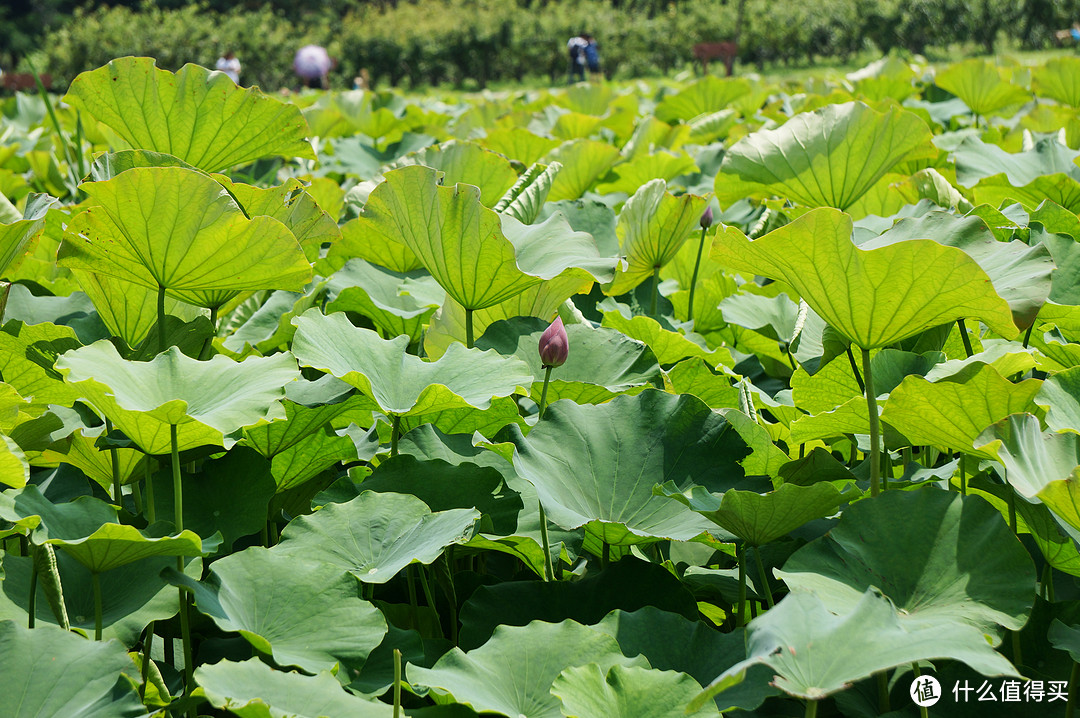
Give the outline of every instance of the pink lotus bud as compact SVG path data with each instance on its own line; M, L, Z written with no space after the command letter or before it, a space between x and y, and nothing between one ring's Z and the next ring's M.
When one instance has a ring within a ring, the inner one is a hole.
M700 226L704 229L708 229L712 225L713 221L713 211L711 206L706 209L701 217L700 222Z
M538 345L540 357L545 368L561 366L566 360L568 356L568 338L561 317L557 317L553 323L545 330L540 339Z

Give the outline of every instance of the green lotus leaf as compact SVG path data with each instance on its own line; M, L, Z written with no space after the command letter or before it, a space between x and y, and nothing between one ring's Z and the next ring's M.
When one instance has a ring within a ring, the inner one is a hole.
M447 546L468 541L481 514L476 509L455 509L433 513L422 500L404 494L365 492L355 499L342 504L329 504L312 515L295 518L282 532L282 541L276 551L289 556L301 556L331 564L354 575L359 580L366 583L385 583L413 561L429 564L439 557Z
M466 653L454 647L431 668L410 665L407 669L408 680L412 683L430 687L438 692L451 694L455 702L468 705L475 711L530 718L563 718L559 700L550 692L555 679L568 667L597 663L603 671L614 665L641 665L641 660L633 661L623 656L616 641L610 636L572 621L553 624L535 621L524 627L498 627L490 640L482 646Z
M480 189L480 203L490 208L518 181L518 174L504 156L472 142L453 140L428 147L406 158L397 164L414 163L436 169L443 174L443 184L450 186L460 183L472 185Z
M683 493L670 485L657 487L654 493L676 500L752 545L758 546L772 542L812 520L831 515L838 507L855 497L844 493L832 483L823 482L807 486L783 484L775 490L762 494L750 491L730 490L720 495L713 494L698 485Z
M913 174L908 178L900 180L892 185L903 197L910 204L917 204L922 200L926 199L941 207L953 209L963 212L969 212L973 207L972 203L954 185L951 181L934 168L925 168Z
M682 491L696 483L722 490L743 480L743 472L736 462L749 453L744 440L730 423L691 395L675 396L648 389L637 396L619 396L607 404L581 406L564 400L548 407L543 420L526 436L513 432L515 471L534 485L550 520L567 529L589 525L611 545L625 545L650 542L660 538L688 541L713 525L684 507L652 494L652 485L671 481Z
M1040 245L1031 247L1018 239L1008 243L996 241L986 222L976 216L960 218L953 214L942 212L931 212L918 218L902 219L882 235L859 246L868 250L915 239L931 239L947 246L957 247L973 258L990 278L996 293L1008 302L1013 314L1015 324L1022 329L1031 325L1051 290L1051 273L1056 267L1047 248Z
M29 466L24 453L16 442L7 435L0 434L0 484L15 488L25 487L29 481Z
M565 140L588 137L594 133L599 125L603 122L602 118L573 111L559 113L550 128L550 133L555 137Z
M490 129L485 136L476 140L480 144L511 159L517 160L528 166L532 165L537 162L545 155L560 144L558 140L542 137L522 127L502 128L502 127Z
M276 670L256 658L241 662L222 660L217 663L199 665L195 671L195 681L211 705L244 718L388 718L394 714L393 707L387 704L361 698L347 692L330 672L322 672L314 676Z
M716 196L723 207L745 197L767 197L777 195L810 207L833 207L843 210L849 208L886 174L903 161L936 156L929 129L919 117L898 107L880 113L860 102L826 106L822 109L797 115L778 128L758 130L735 143L727 152L715 181Z
M28 201L22 218L0 224L0 277L5 277L8 270L18 256L24 252L28 245L45 227L45 216L55 200L47 195L36 195Z
M734 366L734 362L728 349L721 347L714 349L708 348L703 338L696 334L687 335L667 329L651 317L641 315L630 317L619 311L606 311L603 315L602 326L616 329L631 338L645 343L652 351L662 366L667 366L688 358L700 358L713 367L720 365Z
M163 286L177 298L197 306L218 307L243 290L274 289L301 290L311 278L311 269L295 236L281 221L264 215L248 219L223 186L204 174L181 168L134 168L108 181L80 185L96 204L75 216L70 222L58 256L59 265L110 276L156 290Z
M404 334L414 341L420 338L424 325L442 302L446 294L434 279L424 271L400 273L371 264L362 259L357 258L348 261L345 266L331 277L327 286L330 300L324 310L329 314L340 311L353 311L369 318L378 330L386 336L393 337Z
M699 169L692 159L684 152L678 154L662 151L652 154L640 154L612 168L610 181L601 182L595 190L602 195L617 192L633 194L646 184L657 179L668 181L685 174L695 173Z
M73 718L137 718L146 714L132 680L124 673L131 668L131 661L123 647L115 642L91 642L65 631L48 626L32 629L23 628L12 621L0 621L0 670L10 702L5 708L5 715L11 718L30 718L42 716L63 716Z
M797 406L812 414L828 411L855 398L861 398L863 394L852 370L850 362L841 360L828 363L812 375L801 369L794 372L791 378L792 396ZM871 367L877 395L889 394L908 376L926 376L940 367L945 355L941 352L931 351L920 354L888 348L873 353L871 360ZM965 365L957 363L943 377L955 374Z
M1008 304L995 293L991 281L975 261L959 249L928 240L912 240L871 250L861 250L851 240L852 223L847 214L825 208L812 211L753 242L728 231L713 245L713 258L728 268L744 273L765 275L789 283L820 317L859 347L870 349L889 345L927 329L964 317L977 317L1007 339L1018 335Z
M1050 627L1048 634L1048 639L1053 647L1060 650L1068 652L1075 662L1080 658L1080 628L1076 625L1067 625L1059 619L1054 619Z
M1080 181L1080 168L1074 162L1080 153L1053 139L1042 139L1035 142L1031 149L1017 153L1010 153L996 145L982 141L976 137L967 137L954 152L957 180L962 187L973 188L986 178L1001 174L1013 188L1028 185L1045 176L1065 175Z
M170 556L148 558L118 567L99 575L102 598L103 639L115 638L127 646L136 645L147 623L168 619L176 615L179 609L177 590L158 576L166 568L175 569L177 559ZM95 629L95 611L92 573L72 557L58 550L55 555L67 613L72 628L93 637ZM33 575L31 558L3 554L0 574L7 574L0 584L0 621L11 619L22 625L27 624L29 587ZM57 619L48 601L43 600L40 584L35 606L36 623L56 625ZM195 580L202 574L202 559L186 559L185 573Z
M341 228L341 239L333 244L325 257L316 262L314 270L323 275L331 275L340 270L351 260L360 259L397 273L411 273L424 267L412 251L397 238L382 233L376 225L365 217L361 216L347 222ZM373 192L377 203L381 197Z
M342 400L325 402L319 401L310 406L291 400L284 400L285 418L264 425L244 428L244 444L252 447L266 458L272 459L302 443L306 438L319 433L326 425L339 416L355 410L369 408L368 403L363 397L351 396ZM300 382L289 387L301 386Z
M818 439L825 440L853 434L869 434L869 412L864 398L854 398L843 403L833 409L809 416L805 415L799 417L790 424L790 438L793 443L804 444Z
M1063 56L1051 58L1044 65L1033 67L1031 76L1033 92L1038 96L1051 98L1072 107L1080 107L1080 58Z
M715 112L726 109L737 99L751 92L752 86L748 80L740 78L719 78L712 75L696 81L677 93L666 96L656 107L655 115L658 120L670 123L678 121L689 121L701 115Z
M1080 368L1074 367L1050 376L1042 384L1034 399L1035 404L1047 407L1045 419L1047 427L1058 432L1070 431L1080 433Z
M1033 501L1053 482L1080 479L1080 435L1072 432L1042 432L1038 419L1034 415L1018 413L1007 417L987 428L974 442L982 452L993 457L1005 467L1005 479L1021 495Z
M406 432L426 423L431 423L442 432L450 434L473 434L478 431L483 437L493 437L499 431L511 423L524 427L525 423L514 397L494 397L487 408L478 408L470 406L437 409L430 412L422 408L418 411L401 417L401 431Z
M741 292L725 298L718 307L727 323L756 330L772 339L790 343L795 335L796 329L801 329L799 318L799 305L782 293L773 297L769 297L747 292ZM759 331L764 329L772 331Z
M89 175L91 181L102 181L110 179L125 171L133 168L156 167L181 167L192 170L201 171L196 167L170 154L137 149L128 149L103 153L97 156L91 164Z
M626 202L619 215L616 230L620 240L621 252L627 259L627 269L617 270L611 286L605 288L605 293L615 296L627 293L654 274L655 270L671 261L682 245L700 225L700 219L709 198L690 194L677 197L666 191L666 182L661 179L654 179L641 186Z
M936 85L960 98L976 116L984 117L1011 106L1025 103L1032 99L1030 92L1011 82L1002 70L993 63L983 59L974 58L955 63L937 74L934 79Z
M271 656L279 666L295 666L312 673L333 669L338 663L358 669L386 634L386 620L373 605L359 598L357 580L333 565L279 553L259 547L253 547L214 562L210 577L202 582L182 582L191 587L199 611L210 617L222 631L238 632L260 652Z
M555 178L562 169L562 165L556 162L549 165L538 163L532 164L521 176L510 189L505 192L493 209L497 212L510 216L524 224L532 224L537 218L543 208Z
M282 222L293 234L310 262L318 259L322 245L335 243L342 237L335 219L321 208L299 180L291 178L279 186L263 188L232 181L224 175L214 175L214 179L227 189L232 197L249 217L270 216Z
M578 403L602 403L621 393L659 384L660 368L653 354L643 343L630 339L616 331L602 328L594 329L582 324L566 325L570 349L567 361L553 372L548 387L547 401L553 402L563 398L572 398ZM505 356L515 356L526 363L535 378L530 394L534 401L539 402L543 381L544 368L538 349L540 337L549 325L542 320L524 317L490 324L476 344L479 349L493 349Z
M762 663L777 674L773 683L786 693L810 700L818 700L848 688L850 684L882 670L924 659L947 658L961 661L986 676L1020 676L1012 664L990 647L979 630L963 623L940 620L913 624L898 617L891 602L868 588L851 608L838 615L815 595L797 591L791 593L772 609L750 623L747 641L748 658L718 677L689 707L694 708L718 694L723 703L723 691L740 682L751 667Z
M113 335L121 338L129 348L136 348L149 336L157 321L156 291L139 284L103 274L74 269L72 273L82 289L91 300L102 322ZM166 295L164 306L166 314L189 322L201 315L199 309Z
M1033 399L1039 391L1041 382L1031 379L1014 384L999 374L994 368L984 364L972 364L951 377L932 383L917 376L908 376L891 393L882 413L882 420L905 437L914 446L927 445L947 448L951 450L990 457L974 447L975 440L985 428L1009 415L1034 409Z
M298 108L265 95L256 88L240 88L223 74L215 75L205 68L188 64L175 73L156 68L152 58L123 57L76 77L64 98L66 103L86 113L114 131L129 147L167 153L206 171L217 171L270 155L315 159L313 149L306 139L308 128Z
M551 692L561 701L563 715L582 717L603 715L615 718L681 718L685 716L720 716L715 705L708 704L696 710L686 711L686 706L701 690L700 684L687 674L673 671L662 671L641 667L612 666L605 675L597 663L567 668L553 682Z
M233 352L239 359L253 349L260 354L269 355L277 349L287 347L295 331L292 320L320 302L324 282L319 282L302 293L275 290L243 321L240 311L233 314L229 318L244 322L233 329L232 321L222 326L222 333L233 331L217 346L227 354ZM253 305L263 297L256 295L249 300ZM245 303L245 307L252 305Z
M875 498L852 503L843 513L839 523L826 535L797 550L777 573L793 592L811 591L833 613L844 614L856 609L867 589L874 586L892 601L902 622L919 625L966 624L991 634L998 625L1017 631L1026 622L1031 609L1034 568L1026 549L1019 543L1000 514L983 499L929 489L910 492L887 492Z
M27 325L17 320L10 320L0 328L0 376L22 396L40 405L55 404L70 407L79 397L79 393L63 382L63 378L54 368L55 361L62 353L82 346L71 328L48 323Z
M891 97L898 103L916 91L914 83L917 74L908 63L898 57L889 56L873 62L859 70L849 73L844 77L853 84L855 92L875 102Z
M229 447L236 441L231 435L243 427L282 417L284 413L280 404L285 385L299 377L294 358L288 353L236 362L220 355L203 362L187 357L174 347L149 362L124 361L110 342L102 340L91 345L67 353L57 361L57 369L77 391L148 454L167 454L171 451L169 426L176 426L179 450L210 444Z
M148 558L162 556L203 556L214 552L221 539L203 541L194 532L187 530L173 536L148 536L134 527L117 523L105 523L86 538L73 539L51 538L42 542L55 545L74 558L92 572L100 573Z
M702 400L712 409L737 408L740 404L740 392L730 376L716 373L701 358L689 358L678 363L667 372L665 378L665 390L675 394L691 394Z
M324 316L315 308L295 320L297 328L293 348L302 365L316 367L350 383L375 400L385 413L396 415L421 414L456 408L487 409L493 398L514 395L520 387L532 385L532 377L527 365L518 359L501 357L493 351L483 352L454 343L438 361L428 362L406 353L409 338L405 336L383 341L374 331L353 327L342 312Z
M548 202L579 199L603 176L620 157L619 150L610 144L588 139L577 139L566 142L550 151L544 156L543 161L548 164L558 162L564 167L555 179L548 196Z

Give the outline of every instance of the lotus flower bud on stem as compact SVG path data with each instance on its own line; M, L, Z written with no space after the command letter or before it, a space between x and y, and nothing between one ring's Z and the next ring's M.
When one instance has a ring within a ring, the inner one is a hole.
M568 338L561 317L557 317L540 338L538 347L541 360L545 368L554 368L564 364L568 356Z
M702 229L708 229L713 223L713 217L714 217L712 208L711 206L706 208L700 219L700 225Z

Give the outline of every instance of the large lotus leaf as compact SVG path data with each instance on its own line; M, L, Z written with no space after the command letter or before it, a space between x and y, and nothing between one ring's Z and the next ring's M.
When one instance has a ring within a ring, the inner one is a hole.
M642 282L654 275L655 270L671 261L682 245L699 226L700 219L708 198L686 193L677 197L666 191L666 182L660 178L642 185L625 203L619 215L616 230L620 240L621 250L627 261L626 269L617 271L610 287L605 288L605 293L616 296L629 292Z
M908 492L890 492L849 505L831 532L798 550L777 573L793 591L813 592L833 613L844 614L856 608L868 587L875 587L893 602L903 622L918 624L949 622L970 624L989 634L997 624L1016 631L1024 625L1031 609L1035 576L1031 559L996 509L979 497L964 497L954 493L930 489Z
M0 434L0 485L6 485L10 487L19 488L26 486L29 480L29 466L24 453L16 442L7 435Z
M534 485L550 520L567 529L588 525L608 543L619 546L662 539L689 540L714 525L678 504L652 494L652 485L672 481L681 491L696 483L722 491L743 480L743 472L737 463L749 451L734 427L695 397L647 390L635 396L619 396L607 404L581 406L565 400L549 406L542 421L525 437L514 431L514 466L519 475Z
M215 551L220 541L220 536L204 542L193 531L185 530L174 536L150 536L132 526L107 522L87 537L74 539L51 538L42 542L55 545L74 558L93 573L101 573L148 558L163 556L202 556Z
M1080 107L1080 58L1064 56L1049 59L1045 64L1031 68L1032 89L1036 95L1051 98L1072 107Z
M63 382L63 378L54 368L55 361L62 353L82 346L71 328L48 323L28 325L16 320L10 320L0 328L0 372L5 382L13 387L22 396L40 405L55 404L70 407L79 397L79 392Z
M549 166L539 163L531 165L512 187L504 193L494 208L498 212L508 215L527 225L533 223L542 210L555 178L562 169L562 165L556 162Z
M595 184L620 157L619 150L610 144L587 139L577 139L566 142L547 153L543 159L545 163L559 162L563 168L555 179L548 196L548 202L579 199Z
M870 349L889 345L927 329L964 317L976 317L1007 338L1018 335L1008 304L996 294L987 275L972 258L959 249L928 240L912 240L871 250L860 250L851 240L852 220L844 213L825 208L812 211L753 242L731 231L719 236L713 247L713 258L728 268L745 273L763 275L789 283L820 317L859 347Z
M741 393L731 376L714 372L701 358L690 358L680 362L665 373L665 390L675 394L691 394L699 398L713 409L736 408L740 406Z
M898 103L916 91L913 81L917 75L908 63L896 56L889 56L871 63L865 67L847 74L846 78L854 87L856 93L876 102L890 97Z
M726 347L709 348L702 336L694 334L687 335L667 329L654 318L641 315L630 317L620 311L605 311L603 315L602 326L616 329L631 338L645 343L652 351L662 366L669 366L687 358L700 358L713 367L720 365L732 367L735 363Z
M936 156L929 129L919 117L896 106L883 113L857 102L835 105L797 115L778 128L758 130L733 145L726 154L715 182L716 197L724 207L746 197L765 197L778 195L810 207L828 206L843 209L850 207L899 162Z
M891 393L882 413L882 420L905 437L914 446L927 445L946 448L955 451L975 454L974 441L985 428L1011 414L1034 409L1033 399L1039 391L1041 382L1031 379L1013 384L990 365L975 363L940 381L931 382L914 375L906 377Z
M324 310L329 314L340 311L353 311L367 317L386 336L392 337L404 334L415 340L419 338L424 325L444 299L445 293L431 276L421 271L398 273L357 258L348 261L345 266L331 277L327 286L330 298Z
M51 538L74 539L86 537L106 523L117 523L117 509L101 500L90 496L78 496L70 501L55 503L49 500L36 485L30 485L17 490L10 490L0 493L0 519L11 524L10 528L4 529L0 535L5 536L15 533L34 536L35 542L39 543Z
M1045 420L1048 427L1056 431L1069 431L1080 433L1080 368L1074 367L1050 376L1043 383L1034 400L1036 404L1047 407Z
M974 442L982 451L1000 461L1005 468L1005 479L1016 491L1034 502L1042 491L1053 482L1070 480L1074 482L1080 479L1080 435L1072 432L1042 432L1038 419L1030 414L1014 414L988 427Z
M451 186L460 182L477 187L480 191L480 202L487 207L491 207L517 182L518 174L504 156L472 142L453 140L448 142L428 147L402 160L399 164L415 163L436 169L443 174L443 184Z
M455 647L431 668L408 665L407 675L410 682L452 695L455 702L469 705L474 711L499 713L520 718L563 718L559 700L550 693L553 682L565 668L595 663L604 671L614 665L641 665L642 661L627 659L611 636L571 621L554 624L535 621L524 627L499 627L487 644L466 653Z
M354 395L346 398L332 397L338 401L319 401L309 406L289 399L282 403L285 409L285 419L254 427L249 427L244 430L244 443L252 447L264 457L271 459L301 443L305 439L317 433L329 423L340 415L357 410L370 409L370 403L363 398Z
M419 414L458 408L487 409L493 398L512 395L521 387L531 385L533 379L527 365L519 359L503 357L492 351L483 352L454 343L438 361L428 362L405 352L410 339L404 335L386 341L370 330L354 327L342 312L324 316L318 309L312 309L296 320L297 328L293 348L301 363L328 372L353 385L375 400L384 412L396 415Z
M75 269L71 271L82 289L91 300L100 319L112 334L121 338L129 348L136 348L145 340L157 323L157 292L143 285L106 275ZM180 301L170 296L166 296L164 306L167 315L190 321L201 315L198 308Z
M628 338L619 332L603 328L594 329L584 324L573 324L566 327L570 350L566 363L553 371L548 387L547 401L551 403L563 398L571 398L579 404L604 402L620 393L648 386L659 386L660 367L651 351L642 343ZM491 324L476 344L479 349L494 349L504 356L515 356L527 363L535 378L531 392L534 401L539 401L543 386L544 371L538 348L540 337L548 326L548 322L533 318L520 318Z
M584 666L566 668L553 682L551 692L562 702L563 715L578 718L589 718L593 716L609 716L613 718L671 718L720 716L714 704L707 704L695 710L687 710L686 706L701 690L700 684L687 674L673 671L661 671L642 667L612 666L605 675L598 664L592 663Z
M1031 100L1031 93L1020 86L1012 84L1002 70L993 63L983 59L973 58L968 60L955 63L936 75L934 81L936 85L959 97L978 116L985 116L1014 105L1022 104Z
M240 88L223 74L215 75L205 68L188 64L175 73L156 68L152 58L123 57L112 61L98 69L80 74L72 83L64 101L108 126L130 147L168 153L206 171L217 171L269 155L315 159L314 151L306 138L308 128L298 108L268 96L255 88Z
M393 707L387 704L361 698L347 692L330 672L322 672L314 676L275 670L255 657L243 662L223 660L215 664L204 664L197 667L194 676L199 689L211 704L242 718L388 718L394 715Z
M63 716L67 718L134 718L147 715L131 680L125 673L131 669L131 661L123 647L114 641L93 642L50 626L28 629L10 621L0 621L0 669L7 699L3 714L9 718L43 718L49 716Z
M526 226L509 217L503 218L480 203L476 188L466 185L438 186L435 170L420 166L411 166L388 172L385 181L371 193L361 218L374 231L393 239L413 252L449 295L467 309L482 309L503 301L546 279L551 279L570 268L581 268L603 282L609 278L615 261L601 257L592 238L584 233L570 231L562 217L553 217L540 225Z
M650 154L640 154L625 162L617 165L611 170L610 180L600 183L595 190L600 194L622 192L633 194L641 187L656 179L669 181L679 176L695 172L699 169L691 158L684 152L678 154L663 151Z
M729 108L733 101L751 92L752 86L748 80L740 78L723 78L708 76L691 84L677 93L666 96L657 106L655 112L656 118L665 122L688 121L705 114L712 113Z
M1016 326L1026 328L1031 325L1051 290L1051 273L1056 267L1048 249L1041 245L1031 247L1018 239L1008 243L997 241L987 224L978 216L959 217L946 212L930 212L918 218L902 219L882 235L859 245L868 250L915 239L931 239L947 246L957 247L973 258L990 278L996 293L1010 304Z
M175 569L177 558L165 556L148 558L99 574L102 598L103 639L115 638L128 646L135 645L147 623L177 615L179 603L176 589L158 576L166 567ZM93 637L95 629L95 612L93 583L90 571L64 552L56 551L56 558L66 611L72 627ZM8 618L26 626L28 618L28 598L32 572L32 559L5 554L2 559L0 574L7 574L0 584L0 621ZM56 625L57 619L48 601L44 600L40 589L35 605L37 623ZM202 573L202 559L187 559L185 574L197 579Z
M0 276L5 276L9 267L24 250L32 239L45 228L45 216L54 200L46 195L36 195L28 201L26 211L21 218L9 223L0 223Z
M1045 176L1064 175L1080 181L1080 168L1073 161L1080 155L1080 151L1073 150L1052 138L1037 140L1031 149L1013 154L996 145L984 142L976 137L967 137L954 152L957 180L961 186L971 188L987 178L1002 175L1009 185L1019 188L1028 185Z
M263 188L232 181L224 175L214 175L215 179L226 188L249 217L264 215L279 219L293 234L310 262L319 258L320 249L323 244L331 244L341 238L341 232L335 220L318 205L299 180L291 178L279 186Z
M454 509L433 513L423 501L405 494L365 492L356 498L343 504L329 504L312 515L296 518L284 529L278 551L289 556L300 556L329 563L349 572L365 583L385 583L414 560L427 565L439 557L447 546L468 541L481 514L476 509Z
M294 358L288 352L264 358L251 357L239 363L220 355L201 362L183 355L174 347L149 362L124 361L110 342L102 340L91 345L67 353L57 361L57 368L78 391L144 451L151 454L167 454L171 451L170 426L177 426L178 449L182 450L209 444L231 446L235 439L229 436L243 427L282 417L284 413L279 402L284 395L284 385L300 377Z
M210 617L222 631L238 631L261 653L269 655L281 666L295 666L312 673L333 669L337 663L357 669L386 634L386 620L373 605L359 597L357 580L334 565L253 546L213 563L211 576L204 582L183 582L192 588L199 611Z
M773 683L785 693L817 701L847 688L852 683L888 668L926 659L947 658L961 661L987 676L1019 676L1013 665L990 647L979 630L963 623L939 619L921 624L904 622L887 599L868 588L849 609L838 615L816 596L799 591L792 592L774 608L750 623L747 641L748 658L718 677L690 706L694 708L719 693L738 684L753 665L764 664L777 674Z
M268 355L280 348L286 348L296 330L291 320L318 303L323 295L324 282L319 282L302 293L277 290L264 297L258 294L251 297L241 307L241 311L234 311L218 331L225 336L216 346L226 354L233 354L235 359L250 355L252 349L259 354Z
M409 273L421 269L423 265L413 252L395 236L388 236L382 232L376 224L361 216L347 222L341 228L341 239L333 244L325 257L316 262L315 271L322 275L331 275L341 269L352 259L360 259L394 272ZM381 195L373 192L377 203Z
M133 168L110 180L80 185L96 204L75 216L69 224L58 258L59 265L112 276L155 290L163 286L181 300L201 306L218 307L243 290L276 289L300 290L311 280L311 269L294 234L278 220L267 216L249 217L220 184L204 174L182 168Z
M480 144L511 159L517 160L526 165L531 166L551 150L560 144L558 140L542 137L524 128L518 127L511 128L495 128L488 131L485 137L475 140Z
M833 483L823 482L807 486L783 484L774 491L762 494L750 491L730 490L721 495L712 494L702 487L695 486L685 493L666 486L656 488L657 493L680 502L735 535L756 546L772 542L808 522L834 513L839 506L854 497L843 494Z

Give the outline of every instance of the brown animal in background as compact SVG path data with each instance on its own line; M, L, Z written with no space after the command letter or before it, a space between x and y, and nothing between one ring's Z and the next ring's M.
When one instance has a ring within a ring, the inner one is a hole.
M36 84L33 75L29 73L4 73L0 82L5 89L12 91L25 91L29 90L36 91ZM43 84L47 89L51 87L52 79L47 73L39 76Z
M719 58L724 64L727 76L731 76L733 72L733 64L738 52L738 45L733 42L716 42L714 43L698 43L693 48L693 55L696 60L701 62L703 74L708 74L708 61Z

